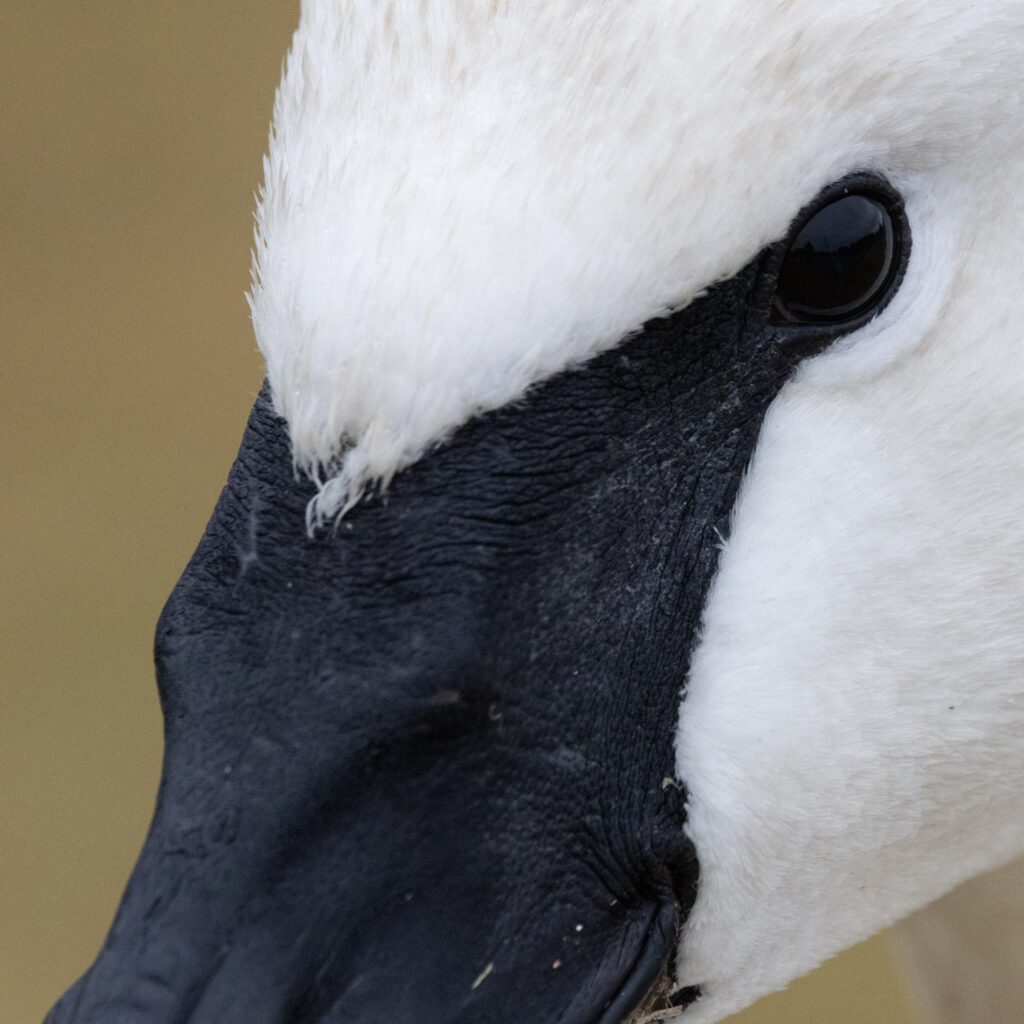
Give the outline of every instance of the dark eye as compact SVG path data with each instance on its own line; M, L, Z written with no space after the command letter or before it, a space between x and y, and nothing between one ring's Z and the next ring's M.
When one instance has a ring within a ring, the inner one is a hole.
M785 324L850 325L866 320L883 305L891 293L902 264L902 209L882 195L844 190L845 194L818 204L798 225L778 272L773 308L773 320Z

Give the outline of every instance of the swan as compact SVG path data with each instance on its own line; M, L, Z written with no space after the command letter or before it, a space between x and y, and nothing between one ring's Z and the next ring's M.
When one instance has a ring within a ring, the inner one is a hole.
M50 1024L616 1024L645 1016L711 1024L979 873L1024 854L1024 400L1024 291L1019 284L1024 211L1024 6L1016 0L602 2L598 0L305 1L277 96L258 210L251 305L268 374L212 520L158 623L155 662L166 726L165 767L153 824L101 954L47 1018Z

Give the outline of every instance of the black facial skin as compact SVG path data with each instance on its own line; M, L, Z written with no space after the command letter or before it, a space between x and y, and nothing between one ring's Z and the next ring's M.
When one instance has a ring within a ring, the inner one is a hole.
M47 1024L620 1024L665 973L698 885L697 855L684 834L686 790L672 779L677 716L700 616L741 478L767 408L803 357L836 337L835 327L789 329L772 321L771 304L780 247L772 247L727 283L611 351L534 389L523 401L469 422L449 442L395 478L385 498L366 499L335 529L306 537L303 512L314 490L294 477L286 427L260 395L230 477L197 551L169 600L159 623L155 654L167 729L164 773L151 832L97 963L50 1013Z

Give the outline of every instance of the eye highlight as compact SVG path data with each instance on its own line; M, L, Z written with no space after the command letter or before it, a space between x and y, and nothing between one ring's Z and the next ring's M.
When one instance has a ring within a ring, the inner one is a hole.
M771 317L775 323L852 327L864 322L881 309L895 289L906 262L906 243L909 239L900 199L891 189L840 183L828 192L798 220L778 270Z

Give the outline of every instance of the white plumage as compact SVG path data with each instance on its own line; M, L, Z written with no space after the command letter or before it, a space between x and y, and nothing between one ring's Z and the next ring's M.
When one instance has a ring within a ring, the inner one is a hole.
M296 464L323 484L313 515L331 518L412 462L474 414L518 399L530 385L615 344L655 314L681 306L752 259L826 183L861 168L882 172L904 193L915 244L905 284L882 316L803 368L771 409L735 515L681 712L677 772L691 792L689 829L702 863L699 899L682 938L677 984L704 988L685 1021L709 1024L971 876L1024 851L1024 316L1020 247L1024 232L1024 6L1017 0L855 0L643 2L306 2L277 102L258 223L252 308L277 407L290 423Z
M355 498L367 483L386 480L476 411L505 404L537 380L619 342L623 334L738 269L764 244L783 233L794 213L826 183L853 169L874 166L941 211L978 175L1019 149L1019 35L1024 14L1013 0L875 3L806 0L770 5L741 0L665 3L542 2L342 3L306 0L277 101L258 223L253 295L254 322L279 408L290 420L299 466L330 482L318 510L329 516Z

